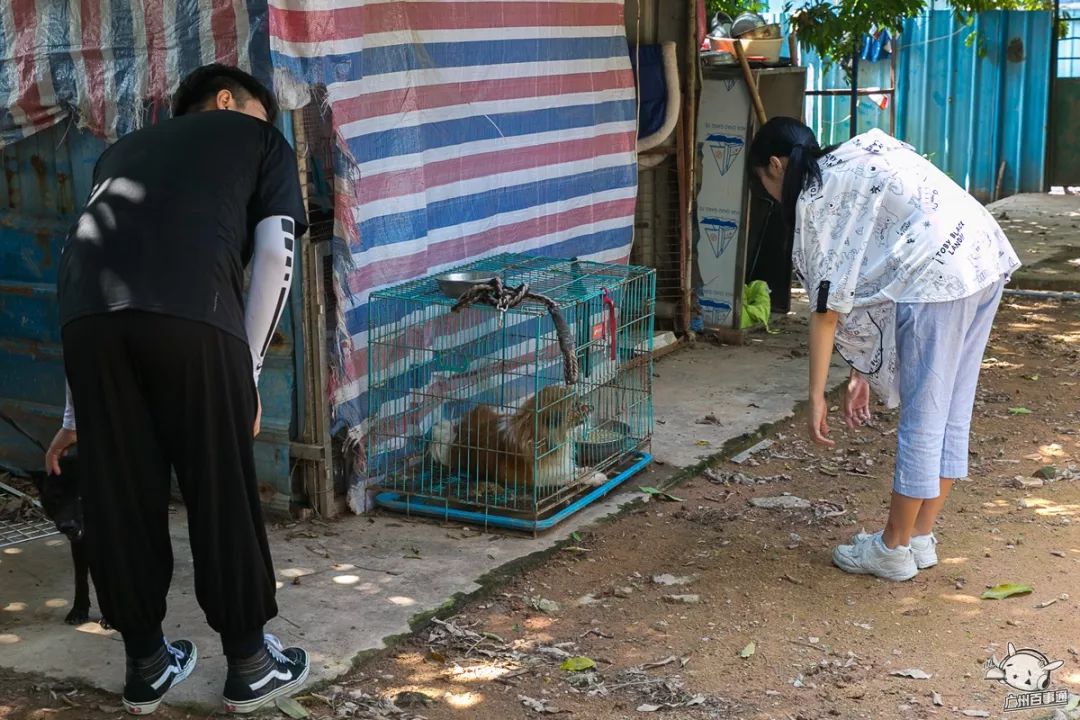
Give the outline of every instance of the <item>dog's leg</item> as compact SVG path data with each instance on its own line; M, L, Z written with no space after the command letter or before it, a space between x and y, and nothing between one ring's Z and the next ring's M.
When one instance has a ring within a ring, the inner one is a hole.
M83 541L70 541L70 544L74 570L75 592L72 609L65 618L66 624L78 625L88 621L90 604L88 574L89 576L88 562Z

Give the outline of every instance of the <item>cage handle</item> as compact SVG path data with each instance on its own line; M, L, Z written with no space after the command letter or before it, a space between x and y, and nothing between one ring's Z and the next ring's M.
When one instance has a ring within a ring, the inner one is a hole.
M564 359L564 378L567 385L575 385L579 377L579 366L576 352L575 339L557 303L545 295L531 291L527 283L523 283L515 288L505 286L500 277L495 277L486 283L477 284L464 292L452 307L452 312L456 313L476 302L482 302L496 308L504 317L506 312L526 300L538 301L547 308L555 326L558 343ZM612 315L612 326L614 329L614 315ZM614 345L612 351L614 359Z

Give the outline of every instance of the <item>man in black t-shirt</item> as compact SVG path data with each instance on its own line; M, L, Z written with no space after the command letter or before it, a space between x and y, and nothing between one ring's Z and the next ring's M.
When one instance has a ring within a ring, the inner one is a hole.
M258 376L291 285L294 245L307 227L294 152L272 123L278 110L272 94L245 72L213 64L197 70L182 82L174 100L174 118L125 136L105 151L94 169L92 194L65 242L58 279L63 348L69 391L64 424L46 454L47 467L59 474L58 457L75 442L77 421L87 551L102 613L122 634L128 661L123 703L133 715L154 712L166 691L192 673L198 652L190 641L166 642L161 631L173 565L168 522L171 470L176 473L187 509L197 597L211 627L220 633L229 668L223 695L227 711L249 712L297 688L307 677L309 660L302 648L286 648L262 626L276 615L275 578L262 518L254 466L253 439L259 429ZM244 269L252 266L251 287L244 301Z

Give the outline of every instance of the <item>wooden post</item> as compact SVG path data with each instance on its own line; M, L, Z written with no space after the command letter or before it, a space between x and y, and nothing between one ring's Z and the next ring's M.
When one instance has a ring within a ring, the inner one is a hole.
M1052 28L1050 34L1050 53L1048 73L1049 80L1047 98L1047 124L1045 149L1041 187L1044 192L1049 191L1056 178L1056 166L1054 160L1056 150L1055 143L1060 125L1065 118L1056 118L1055 105L1057 99L1055 89L1058 83L1059 52L1061 48L1059 36L1059 23L1064 22L1060 0L1053 0ZM1066 178L1061 178L1063 185Z
M853 138L857 135L857 115L859 100L859 96L858 92L859 86L858 76L860 56L858 45L859 43L857 39L855 47L852 57L851 87L850 106L850 137Z
M896 123L896 100L898 95L897 78L897 60L899 52L900 33L892 38L892 51L890 59L890 85L892 92L889 98L890 134L895 137L897 132Z
M325 375L327 367L325 321L325 292L320 251L308 231L301 239L301 286L303 306L304 377L296 380L305 384L304 429L300 442L292 445L290 456L300 465L305 489L314 511L325 519L338 514L333 477L332 447L329 432L329 413L326 392L327 385ZM302 111L294 111L293 118L295 143L305 210L309 209L309 190L307 163L309 149Z
M688 33L686 51L685 91L683 95L683 111L676 140L679 145L680 179L679 185L680 205L680 281L683 333L689 332L693 307L692 299L693 253L692 245L694 216L694 196L696 185L696 141L697 92L700 66L697 19L697 0L687 0L687 23Z
M678 329L684 334L689 331L692 308L691 303L691 289L690 276L686 271L692 264L692 255L690 226L687 214L679 212L679 255L680 297L679 310L677 317ZM685 112L680 115L679 121L676 126L676 169L680 209L686 207L690 184L687 175L689 165L686 160Z

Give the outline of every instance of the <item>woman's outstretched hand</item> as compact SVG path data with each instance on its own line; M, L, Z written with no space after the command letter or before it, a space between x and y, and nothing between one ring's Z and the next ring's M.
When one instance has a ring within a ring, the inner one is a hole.
M833 447L836 443L828 438L830 431L827 421L828 406L824 394L810 397L809 428L811 439L816 443L828 447Z
M854 429L871 421L870 405L870 392L869 383L863 375L853 371L848 382L843 406L844 410L845 422L849 428Z
M61 475L61 471L59 460L69 448L76 444L77 440L77 435L75 430L61 428L56 434L50 444L46 452L45 459L45 465L48 473L57 476Z

